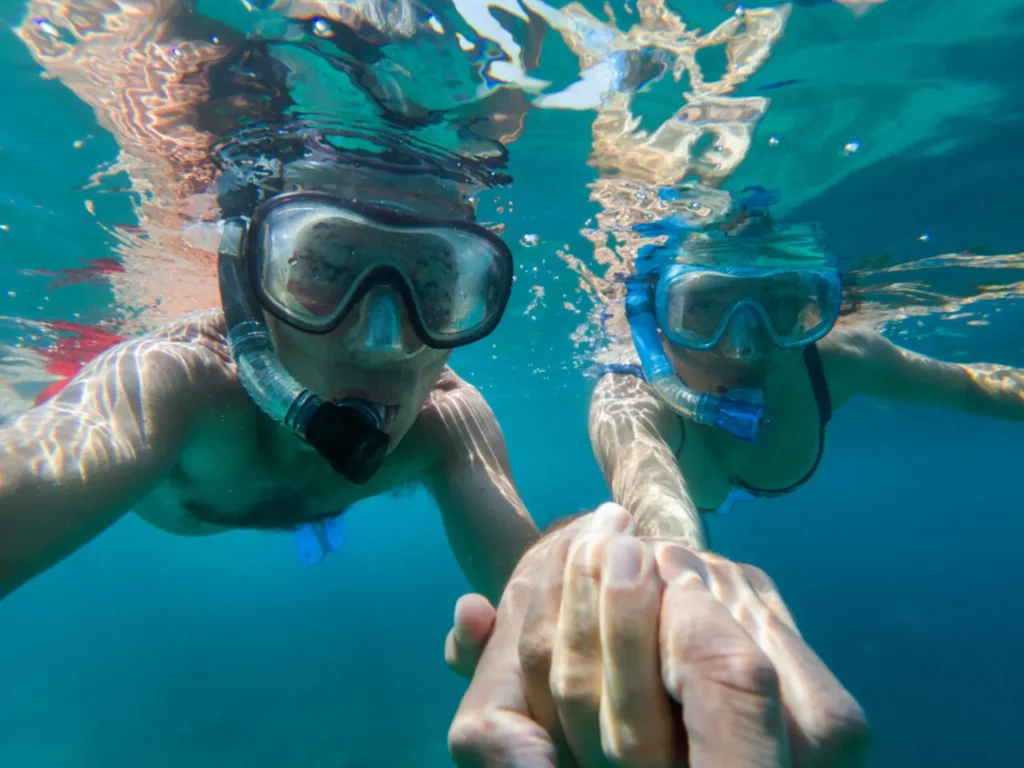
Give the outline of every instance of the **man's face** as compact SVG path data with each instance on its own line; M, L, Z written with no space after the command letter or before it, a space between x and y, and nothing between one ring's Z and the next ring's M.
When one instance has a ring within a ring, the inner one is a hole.
M429 347L419 337L410 319L409 308L398 291L389 284L372 285L349 311L341 325L329 333L320 335L299 331L269 316L267 320L280 361L299 382L329 400L360 399L386 407L384 429L391 437L392 449L411 427L441 374L450 352ZM312 314L329 315L335 307L322 304L338 300L336 286L329 287L329 260L312 254L308 248L297 248L292 258L310 262L292 266L288 292ZM453 219L452 206L435 200L430 192L431 179L424 179L411 189L394 185L386 189L389 202L422 215ZM400 246L383 241L363 244L347 239L335 249L342 254L346 248L363 247L368 249ZM379 202L381 189L345 190L351 198L360 199L359 191ZM450 198L450 190L437 190L439 199ZM318 241L332 247L337 244L327 238Z
M358 399L385 406L385 430L391 437L392 449L411 427L440 376L450 352L426 347L418 337L409 320L406 308L393 288L382 286L369 291L340 326L329 334L317 335L300 332L268 316L268 321L279 358L287 370L303 385L329 400Z

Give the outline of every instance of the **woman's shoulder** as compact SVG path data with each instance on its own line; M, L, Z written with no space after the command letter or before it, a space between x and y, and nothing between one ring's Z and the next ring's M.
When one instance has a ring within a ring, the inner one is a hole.
M863 377L869 374L873 364L893 346L877 329L867 324L856 325L847 324L835 328L821 341L817 343L834 408L838 408L849 399L861 388L860 383Z

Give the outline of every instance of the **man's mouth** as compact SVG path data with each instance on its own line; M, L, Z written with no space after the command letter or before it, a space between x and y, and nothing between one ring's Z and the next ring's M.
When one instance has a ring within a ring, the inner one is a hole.
M365 390L346 390L331 398L332 402L338 403L348 400L358 400L370 405L378 412L383 411L382 431L389 432L395 421L399 409L396 396L385 392Z

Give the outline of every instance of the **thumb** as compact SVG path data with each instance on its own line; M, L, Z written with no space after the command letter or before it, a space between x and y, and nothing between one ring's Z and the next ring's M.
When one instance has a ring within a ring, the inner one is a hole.
M461 597L456 603L453 627L448 634L445 646L445 660L450 669L461 676L471 678L481 654L489 638L494 625L496 614L494 607L480 594L468 594Z

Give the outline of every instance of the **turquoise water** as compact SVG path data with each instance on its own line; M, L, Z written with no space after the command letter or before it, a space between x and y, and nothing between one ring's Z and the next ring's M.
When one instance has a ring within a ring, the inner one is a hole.
M451 557L433 504L419 492L410 499L380 498L353 509L345 551L313 569L299 563L287 535L240 533L200 540L170 538L130 516L62 564L17 591L0 605L0 766L446 766L445 733L464 686L445 669L441 653L455 599L467 588ZM758 185L780 192L779 213L821 225L827 245L891 315L885 331L906 346L941 358L1024 366L1023 311L1014 287L1024 241L1019 231L1024 95L1024 4L891 0L862 14L831 4L794 7L781 40L739 94L772 99L726 189ZM1019 475L1021 426L942 412L853 402L829 426L827 452L814 481L792 496L745 506L711 523L714 547L731 558L756 563L774 577L808 640L866 709L876 737L872 766L1018 765L1017 716L1024 675L1017 648L1024 625L1015 612L1024 577L1018 550L1024 531ZM455 370L481 388L503 426L520 492L540 525L608 499L587 440L588 362L597 348L589 298L565 254L578 258L586 275L602 273L587 233L600 207L588 197L591 112L542 109L529 113L522 138L509 146L512 187L482 201L485 216L504 225L520 274L505 321L491 338L454 356ZM89 109L57 81L39 79L39 67L7 28L21 22L21 4L0 7L0 91L5 101L0 133L0 414L18 413L51 379L38 352L52 342L52 321L99 322L116 315L146 319L148 310L123 310L104 281L59 287L42 270L75 269L110 254L133 214L122 175L85 189L88 177L116 157L117 147ZM633 105L645 126L655 126L679 104L682 87L658 82ZM575 58L554 40L542 59L542 77L565 86L579 75ZM730 15L722 3L669 3L690 25L710 29ZM227 2L200 4L200 10L241 25L245 9ZM620 29L632 23L624 5L615 3ZM878 264L915 264L901 273L879 271ZM700 63L709 72L725 66L710 53Z

